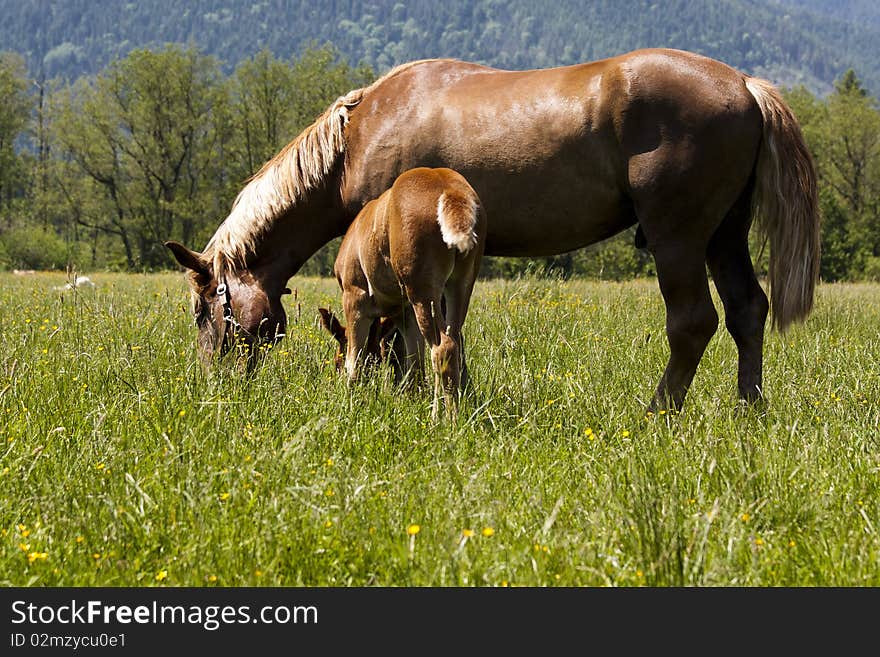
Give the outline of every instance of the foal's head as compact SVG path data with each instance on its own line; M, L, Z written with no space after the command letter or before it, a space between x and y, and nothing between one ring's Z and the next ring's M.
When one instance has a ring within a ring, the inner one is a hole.
M389 357L391 347L389 343L395 324L393 319L385 317L375 320L371 326L367 344L361 357L367 360L383 362ZM346 334L346 328L329 309L319 307L321 325L335 338L339 346L334 358L334 365L338 372L344 370L348 340Z

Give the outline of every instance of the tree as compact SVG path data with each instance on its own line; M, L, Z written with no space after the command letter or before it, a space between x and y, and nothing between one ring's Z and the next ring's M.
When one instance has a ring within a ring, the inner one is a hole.
M3 100L0 104L0 211L7 210L12 199L21 192L22 181L25 175L25 166L23 160L16 151L16 144L27 128L32 103L28 93L29 84L24 61L20 56L13 53L0 53L0 96ZM7 212L6 219L6 227L10 225L11 217Z
M291 127L294 136L314 121L327 107L336 98L356 88L362 87L375 80L375 73L369 66L363 65L352 67L330 43L319 46L313 42L307 46L299 57L292 60L291 65L293 85L296 90Z
M235 165L242 171L241 180L251 175L322 113L336 97L370 82L374 76L371 69L364 67L352 68L329 43L319 47L312 42L298 58L294 58L288 63L277 59L266 48L238 66L231 82L234 106L232 115L236 134Z
M83 226L117 237L122 246L127 267L142 269L166 264L167 256L161 242L173 237L191 243L198 228L205 220L206 210L216 203L216 182L225 163L217 156L218 142L225 133L215 122L225 114L226 98L216 61L193 50L170 45L159 53L141 49L116 62L92 82L80 81L58 97L53 134L80 176L96 184L103 203L87 205L80 200L74 213ZM67 188L66 197L74 202L80 181L63 178L57 184Z
M834 87L837 93L842 95L851 94L857 95L863 97L867 97L867 92L863 87L854 70L850 67L839 80L835 80Z
M869 96L851 69L835 86L837 90L827 99L826 133L819 150L819 181L833 193L835 201L847 216L847 231L852 249L853 263L861 265L856 273L861 275L864 258L880 257L880 144L880 118L875 99Z
M849 68L834 85L835 91L822 101L802 88L787 92L786 96L801 124L809 148L813 155L818 174L820 208L822 216L822 258L820 269L823 280L842 280L863 278L868 268L876 271L880 254L880 141L880 115L876 101L866 90L853 70Z
M285 63L275 58L269 50L265 49L239 64L231 81L235 103L233 115L241 146L240 162L246 172L255 172L291 138L289 131L293 122L295 97L297 93L294 83L292 69Z

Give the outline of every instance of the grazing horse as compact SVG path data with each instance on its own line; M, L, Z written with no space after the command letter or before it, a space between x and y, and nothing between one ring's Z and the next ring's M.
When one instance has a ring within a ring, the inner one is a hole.
M738 347L738 395L747 400L761 399L763 335L769 307L779 331L810 314L818 276L819 228L815 169L798 124L779 92L769 83L697 54L669 49L645 49L594 62L539 70L505 71L456 60L423 60L400 65L370 85L339 97L321 116L260 169L241 190L230 212L201 253L168 242L179 263L188 267L203 354L220 351L230 330L253 344L283 335L286 319L281 300L287 281L318 248L343 233L362 207L389 187L398 174L417 166L448 167L460 172L477 191L488 218L486 255L547 256L593 244L637 224L636 243L652 252L665 305L669 360L649 407L680 407L718 321L708 285L707 265L723 304L727 328ZM770 242L769 302L754 273L747 240L753 221Z
M351 381L357 378L360 363L366 355L375 355L392 323L404 340L403 367L419 376L423 371L425 342L430 348L435 383L431 417L437 418L440 393L444 396L447 415L454 416L464 357L461 333L483 253L487 223L478 195L460 174L450 169L420 167L402 173L389 189L367 204L350 225L342 241L334 266L334 273L342 292L344 313L348 327L342 327L326 309L319 309L323 324L345 351L345 369Z

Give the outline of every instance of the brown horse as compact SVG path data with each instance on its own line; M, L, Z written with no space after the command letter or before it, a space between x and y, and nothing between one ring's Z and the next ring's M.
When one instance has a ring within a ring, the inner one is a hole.
M326 309L320 309L323 324L345 351L345 368L351 381L357 378L360 362L365 355L381 354L381 342L391 323L404 338L403 365L405 372L419 378L423 372L425 342L430 348L435 383L432 417L437 419L439 399L442 393L448 415L454 416L464 357L461 334L483 253L487 222L477 194L461 175L451 169L419 167L402 173L387 191L366 205L353 221L344 236L334 266L334 273L341 289L347 328L341 326Z
M557 254L593 244L638 223L637 242L652 252L665 305L670 357L651 406L680 406L718 321L708 287L707 264L723 303L727 326L739 351L739 396L751 401L762 397L762 344L769 303L754 273L747 240L753 218L770 242L769 282L774 325L781 330L809 314L818 277L819 228L815 170L794 115L773 86L712 59L678 50L646 49L595 62L543 70L504 71L454 60L422 60L397 67L374 83L343 96L271 160L242 189L230 213L201 254L169 243L178 261L189 269L204 353L219 350L230 328L253 343L283 333L286 317L280 300L288 280L319 247L342 233L366 202L382 193L400 173L416 166L445 166L461 172L479 194L489 221L485 250L486 255L537 256Z

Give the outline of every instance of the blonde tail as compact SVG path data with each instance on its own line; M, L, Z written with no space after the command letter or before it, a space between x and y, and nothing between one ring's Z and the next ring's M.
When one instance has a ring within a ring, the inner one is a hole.
M444 242L451 248L455 248L462 254L468 253L477 243L478 239L475 229L477 221L478 201L473 195L461 193L457 191L445 191L440 195L437 206L437 218Z
M766 80L745 76L746 86L757 102L763 117L763 138L757 162L755 190L753 196L753 214L757 219L757 226L770 241L769 282L773 323L776 329L783 332L792 322L804 320L810 312L819 275L820 237L820 223L818 207L816 173L796 118L775 87Z

